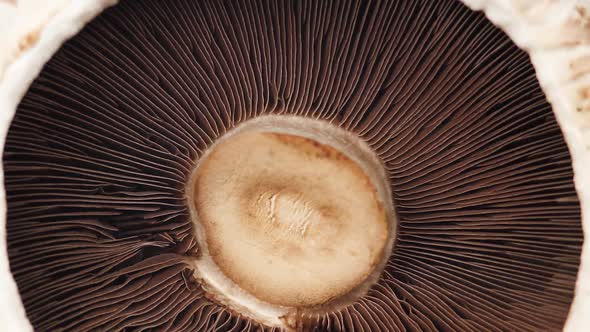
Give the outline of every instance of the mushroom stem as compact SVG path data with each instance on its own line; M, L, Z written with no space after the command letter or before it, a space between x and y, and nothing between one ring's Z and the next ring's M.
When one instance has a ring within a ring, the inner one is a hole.
M286 326L294 314L331 311L352 302L365 293L378 278L391 252L396 232L396 221L388 181L381 163L372 150L357 136L324 121L290 116L263 116L244 123L222 137L201 157L190 177L187 188L187 199L201 255L194 263L196 276L203 281L204 288L215 299L236 311L266 324Z

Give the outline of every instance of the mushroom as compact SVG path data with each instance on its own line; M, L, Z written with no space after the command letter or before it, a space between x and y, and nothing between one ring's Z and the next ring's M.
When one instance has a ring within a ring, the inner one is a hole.
M60 42L43 33L6 71L0 89L0 102L16 110L5 140L3 165L6 200L7 259L29 322L38 331L132 330L197 331L299 330L330 331L553 331L583 328L585 255L581 210L585 211L584 138L585 90L574 84L562 87L555 82L586 81L585 50L570 46L587 43L585 7L559 3L526 3L506 9L493 1L466 1L473 9L485 9L491 20L455 0L360 2L280 1L204 2L143 0L126 1L106 10L54 53L37 76L31 62L39 68ZM80 2L72 14L54 18L79 27L107 4ZM548 25L571 34L539 34L538 18L550 11L562 14ZM20 68L33 80L32 84L16 80ZM561 59L570 66L551 68L546 63Z

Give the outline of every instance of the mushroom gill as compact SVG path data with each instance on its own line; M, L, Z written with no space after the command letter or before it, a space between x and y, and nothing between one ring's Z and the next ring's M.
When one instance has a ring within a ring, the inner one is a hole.
M8 209L7 228L10 265L30 320L37 331L259 331L559 331L563 326L572 300L583 238L569 152L527 55L480 14L471 11L457 1L241 1L129 0L105 11L56 53L24 96L8 134L4 156ZM266 264L267 254L285 259ZM203 272L212 265L217 274Z

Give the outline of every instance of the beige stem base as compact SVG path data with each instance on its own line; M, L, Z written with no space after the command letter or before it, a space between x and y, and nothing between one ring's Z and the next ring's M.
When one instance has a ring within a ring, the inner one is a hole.
M368 147L363 145L359 138L324 122L304 118L268 116L249 122L222 138L200 161L192 176L187 192L198 240L203 254L196 264L203 282L221 288L213 291L225 298L224 303L235 310L258 317L260 310L245 302L262 304L279 317L295 311L299 312L336 303L353 301L360 288L366 288L380 271L390 253L395 230L388 186L381 166Z

